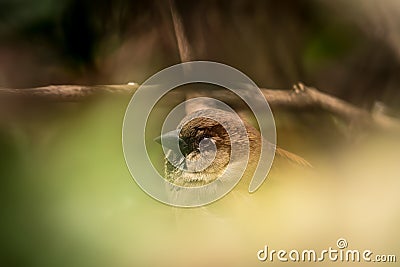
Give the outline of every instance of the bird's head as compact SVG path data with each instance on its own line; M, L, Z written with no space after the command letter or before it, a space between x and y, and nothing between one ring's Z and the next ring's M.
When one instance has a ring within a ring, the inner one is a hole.
M231 137L228 132L234 133L236 142L239 147L243 146L244 151L245 141L249 137L249 133L237 130L244 125L242 120L238 121L238 117L231 112L220 110L212 110L213 114L212 118L208 115L211 110L201 110L187 115L178 126L178 130L167 133L157 140L163 144L167 151L165 166L165 175L167 180L181 186L199 186L207 184L217 179L226 169L231 159ZM255 133L250 133L250 137L254 137ZM256 131L253 127L251 131Z

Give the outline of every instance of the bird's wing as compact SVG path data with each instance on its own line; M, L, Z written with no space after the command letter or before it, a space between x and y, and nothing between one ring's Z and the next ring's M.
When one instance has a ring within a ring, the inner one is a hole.
M312 166L308 161L301 157L295 154L285 150L279 147L276 147L276 155L280 156L289 160L297 164L308 167L312 167Z

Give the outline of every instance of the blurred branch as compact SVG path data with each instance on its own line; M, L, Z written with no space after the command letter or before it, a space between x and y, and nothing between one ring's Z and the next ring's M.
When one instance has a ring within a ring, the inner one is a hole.
M129 94L134 92L140 86L135 83L131 83L126 85L97 85L93 86L79 85L53 85L42 87L19 89L0 88L0 96L5 97L9 96L10 97L35 98L40 98L46 100L50 100L64 102L73 101L80 101L91 96L103 93L122 94Z
M178 11L174 0L170 0L169 3L171 13L173 21L174 28L175 34L177 41L181 62L187 62L193 60L192 50L189 44L186 34L185 35L182 19Z
M178 45L178 49L181 61L182 62L188 62L194 60L194 55L193 50L189 43L187 36L185 33L185 29L183 23L182 17L178 11L176 5L175 0L169 0L170 10L174 27L174 31L176 39ZM189 114L194 111L201 109L212 108L205 102L190 103L186 102L185 107L186 114ZM189 90L185 92L186 100L197 97L200 95L205 95L204 89L200 91ZM184 65L184 71L189 71L190 65Z
M292 89L280 90L261 88L262 92L269 104L273 108L282 107L303 110L313 108L319 108L327 111L349 122L366 126L373 126L381 128L396 129L400 129L400 121L384 114L375 114L330 95L322 92L314 88L305 86L300 83L295 85ZM126 85L98 85L92 86L70 85L54 85L43 87L20 89L16 89L0 88L0 99L8 97L38 98L53 101L68 102L81 101L90 97L101 94L122 95L132 95L140 86L136 83L130 83ZM244 104L239 101L236 95L223 89L216 89L202 92L207 96L221 100L235 108L243 108ZM180 101L189 95L201 96L193 92L187 89L177 89L172 91L166 95L168 104L174 105L180 103ZM146 89L151 91L151 88Z

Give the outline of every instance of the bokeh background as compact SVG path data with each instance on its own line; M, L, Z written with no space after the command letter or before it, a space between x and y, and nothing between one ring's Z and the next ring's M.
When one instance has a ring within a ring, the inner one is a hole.
M255 253L267 244L273 249L325 249L336 244L338 238L345 237L351 249L369 249L378 254L394 254L400 257L400 197L399 134L388 131L367 131L320 110L274 110L277 127L278 144L307 158L314 166L313 171L278 162L260 190L251 195L244 192L233 192L218 202L201 209L176 209L157 202L140 190L131 177L125 165L121 142L122 123L125 109L129 101L127 97L104 96L77 103L26 102L15 104L0 100L0 266L252 266L278 263L259 263ZM218 61L232 66L244 72L262 88L290 88L293 83L300 81L366 109L395 117L400 115L400 2L394 0L378 1L346 0L330 1L178 1L177 5L196 59ZM1 0L0 5L0 88L25 88L55 84L123 84L129 82L141 83L152 74L180 61L167 1ZM156 146L151 153L160 153Z

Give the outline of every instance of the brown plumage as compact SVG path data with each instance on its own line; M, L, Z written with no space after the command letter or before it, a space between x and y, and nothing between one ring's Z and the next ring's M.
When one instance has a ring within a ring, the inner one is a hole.
M312 166L308 161L303 158L302 157L290 152L279 147L277 147L275 151L276 155L280 157L284 158L296 164L308 167L312 167Z
M212 163L204 170L198 171L192 168L192 171L186 171L176 167L166 159L165 162L165 178L169 181L177 185L184 186L199 186L207 184L217 179L226 169L230 159L231 147L230 139L227 131L219 122L227 124L233 132L237 133L236 137L241 148L240 144L247 138L249 141L249 160L244 174L242 180L250 180L257 165L261 149L261 137L260 132L246 121L242 120L246 128L247 136L241 136L237 128L241 125L234 114L226 111L213 109L215 110L210 111L218 117L218 121L209 118L205 115L211 110L202 110L194 112L186 116L177 128L181 128L179 138L181 146L180 148L185 160L179 158L173 150L168 151L168 158L182 166L188 167L188 161L199 159L200 155L199 145L201 141L205 139L215 144L216 149L216 154ZM304 166L311 167L310 163L301 157L276 146L275 154L276 156L297 164ZM243 164L239 158L238 164Z

